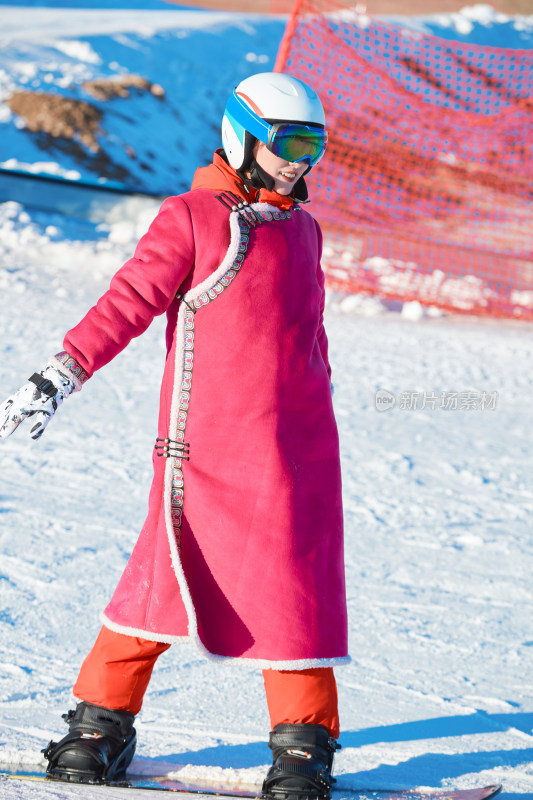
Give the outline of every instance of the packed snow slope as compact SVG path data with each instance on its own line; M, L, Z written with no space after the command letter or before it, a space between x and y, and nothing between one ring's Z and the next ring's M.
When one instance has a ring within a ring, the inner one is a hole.
M503 800L533 798L533 629L531 514L533 510L533 360L531 325L429 315L414 304L393 310L372 299L329 296L326 314L335 384L334 399L341 439L346 529L346 559L352 664L338 669L343 749L336 758L339 786L347 790L361 787L468 786L503 781ZM159 321L63 405L40 442L31 442L23 428L0 446L0 761L29 769L43 766L41 748L67 731L60 715L74 706L70 688L99 628L99 617L126 563L146 513L164 348L163 319ZM24 82L36 88L112 69L112 58L129 73L151 64L150 81L165 79L163 63L174 52L177 86L192 81L200 99L199 119L177 121L172 135L190 149L168 153L163 119L156 117L150 130L157 139L154 180L173 168L177 190L183 188L194 166L219 144L214 122L229 84L249 72L271 67L277 41L261 27L280 21L210 14L170 11L175 17L167 27L119 7L113 19L100 10L75 19L75 10L33 8L29 14L3 6L2 19L1 87L7 93ZM111 275L130 254L158 208L158 200L126 199L82 221L11 202L0 204L0 394L3 399L60 348L63 336L107 288ZM138 723L139 747L132 769L143 773L174 772L190 779L206 776L259 784L271 756L266 746L269 724L260 673L204 661L191 647L174 647L160 658ZM57 173L75 171L84 179L94 173L62 154L43 154L27 131L19 128L1 105L0 159L15 168ZM100 798L103 790L89 787L0 783L0 798ZM134 148L144 146L147 122L139 108L127 133ZM207 70L206 52L218 53L221 60ZM105 797L129 797L129 791L108 789Z
M532 735L533 720L531 575L533 568L531 516L533 354L531 328L526 324L419 316L411 305L394 313L375 301L330 297L326 314L335 384L335 406L341 435L346 519L346 558L352 664L337 670L343 731L337 771L341 788L429 785L472 785L504 781L506 799L533 796ZM162 319L64 404L40 441L33 443L22 429L0 445L0 609L0 762L16 762L27 768L41 764L40 748L64 731L60 715L73 705L71 689L79 667L99 628L99 617L123 569L146 512L159 383L164 359ZM3 396L15 389L61 345L63 333L74 324L105 289L114 270L128 255L156 209L128 200L97 226L26 210L14 202L0 205L0 310L2 322L0 385ZM134 771L184 770L183 776L239 777L258 783L270 757L265 743L269 726L259 672L206 662L190 647L174 647L160 659L138 723L139 745ZM1 797L74 797L81 792L69 786L0 785ZM394 406L375 402L392 394Z

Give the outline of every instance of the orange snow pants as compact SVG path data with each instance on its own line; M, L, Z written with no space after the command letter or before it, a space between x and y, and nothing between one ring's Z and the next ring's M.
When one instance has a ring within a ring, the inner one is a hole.
M117 710L127 710L134 714L139 712L156 660L171 645L116 633L103 626L94 646L83 663L73 691L77 698L93 704ZM267 702L272 728L279 723L307 723L324 725L335 739L340 735L336 682L332 668L314 668L295 671L280 671L269 669L263 671Z

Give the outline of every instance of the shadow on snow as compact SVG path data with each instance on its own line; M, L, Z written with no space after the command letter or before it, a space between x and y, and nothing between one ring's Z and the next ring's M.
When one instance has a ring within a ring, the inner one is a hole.
M437 775L439 782L460 777L465 774L485 771L496 768L514 767L533 761L533 754L530 748L469 752L456 754L430 753L415 756L396 765L383 764L371 770L339 774L339 785L343 790L360 787L401 787L421 785L435 785ZM529 734L533 727L533 713L489 714L482 711L473 714L436 718L341 733L341 743L345 749L380 743L405 742L499 732L515 729ZM270 763L270 753L265 741L239 745L225 745L151 759L136 759L137 763L155 766L159 762L165 762L165 767L174 764L178 767L186 764L202 766L227 767L238 769L256 767ZM499 796L504 800L523 800L524 794L505 793Z

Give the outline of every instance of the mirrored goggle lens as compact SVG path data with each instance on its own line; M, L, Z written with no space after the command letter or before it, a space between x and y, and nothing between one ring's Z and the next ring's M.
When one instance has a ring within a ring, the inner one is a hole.
M274 132L268 145L269 149L277 156L289 162L298 162L308 158L311 166L317 163L324 154L327 142L327 132L322 129L305 126L286 125L277 127Z

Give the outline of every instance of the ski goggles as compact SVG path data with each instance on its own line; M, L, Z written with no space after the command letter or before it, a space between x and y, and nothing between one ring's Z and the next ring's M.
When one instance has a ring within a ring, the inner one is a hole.
M245 130L264 143L273 154L291 163L296 163L307 160L311 167L318 163L323 156L326 148L328 135L324 128L306 124L281 122L277 123L270 123L256 114L237 94L234 90L227 103L225 113L243 143Z

